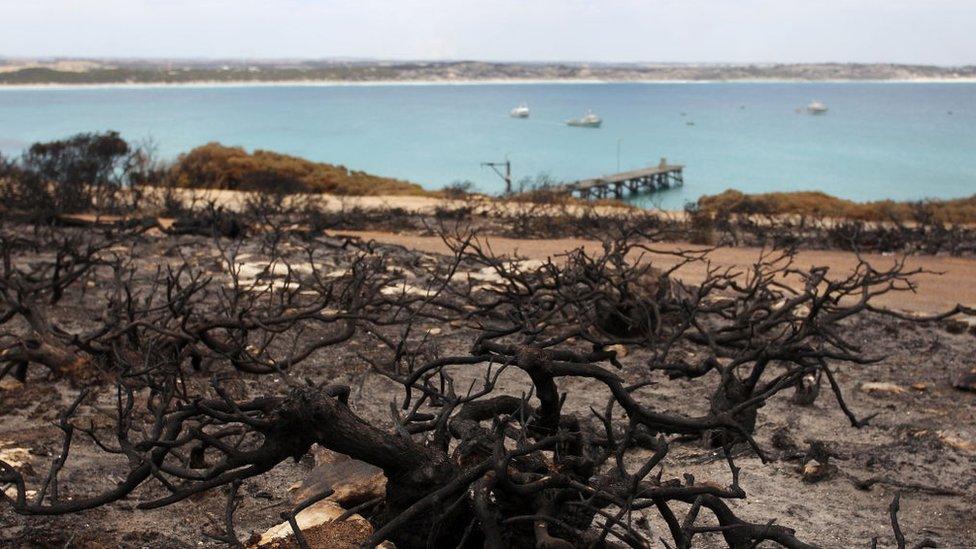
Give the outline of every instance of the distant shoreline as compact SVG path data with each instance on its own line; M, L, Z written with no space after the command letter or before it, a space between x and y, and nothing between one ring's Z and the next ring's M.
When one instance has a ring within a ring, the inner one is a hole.
M536 79L469 79L365 80L330 80L224 81L161 82L63 83L38 83L18 84L0 83L0 90L59 90L82 89L131 89L154 88L235 88L258 87L352 87L407 86L462 86L485 85L559 85L582 84L600 85L613 84L662 84L814 84L976 84L976 77L952 78L868 79L802 79L780 78L732 79Z
M322 60L190 60L33 59L0 59L0 86L64 86L73 88L133 86L341 86L519 84L602 83L824 82L976 82L976 65L954 66L914 65L891 63L837 63L711 64L547 62L423 61L386 62L380 61L347 62Z

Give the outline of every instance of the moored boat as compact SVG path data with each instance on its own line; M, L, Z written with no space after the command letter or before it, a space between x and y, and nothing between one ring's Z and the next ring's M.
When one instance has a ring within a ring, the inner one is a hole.
M565 123L569 126L579 127L598 128L602 125L602 119L590 111L588 111L586 115L581 118L569 120Z
M530 109L526 103L521 103L520 105L510 111L510 116L514 118L528 118L530 115Z
M823 103L815 100L807 105L806 109L808 113L813 114L825 114L828 110L827 106Z

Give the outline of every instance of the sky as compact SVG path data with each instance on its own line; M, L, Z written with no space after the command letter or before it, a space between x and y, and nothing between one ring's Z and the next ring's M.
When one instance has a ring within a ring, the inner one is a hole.
M296 58L469 59L509 61L700 62L888 62L952 65L976 64L976 0L150 0L0 0L0 56L17 57L54 56L83 57L228 58Z

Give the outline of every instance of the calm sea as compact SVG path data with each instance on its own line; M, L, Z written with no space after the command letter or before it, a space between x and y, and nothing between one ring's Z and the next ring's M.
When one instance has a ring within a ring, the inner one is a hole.
M503 182L480 162L509 159L516 179L545 173L559 180L574 180L657 163L661 157L686 165L686 187L643 200L673 208L701 195L734 188L750 192L786 190L819 190L857 200L961 197L976 194L976 84L894 83L639 83L630 84L538 84L99 88L77 89L0 89L0 150L14 154L33 141L60 138L76 132L115 129L131 140L152 139L160 155L168 158L210 141L253 148L264 148L421 183L429 189L468 179L484 192L501 191ZM581 116L590 108L605 120L601 130L565 127L565 119ZM824 117L795 112L816 98L831 109ZM531 119L510 119L508 110L525 101L532 109Z

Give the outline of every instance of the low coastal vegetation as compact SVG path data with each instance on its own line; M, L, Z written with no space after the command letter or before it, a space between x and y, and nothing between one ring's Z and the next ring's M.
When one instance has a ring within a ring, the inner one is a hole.
M736 190L728 190L720 194L701 197L695 206L697 210L713 214L774 215L796 215L812 217L884 222L915 222L928 220L943 223L976 223L976 195L966 198L946 200L905 201L899 202L889 200L866 202L854 202L816 191L746 194Z
M168 175L176 186L187 188L197 188L294 193L326 193L340 195L420 195L429 194L420 185L400 180L376 176L360 171L352 171L343 166L310 161L306 159L258 149L251 154L240 147L230 147L215 143L208 143L180 156L173 165Z
M241 148L212 143L198 147L170 162L162 162L154 158L151 148L126 142L116 131L100 133L83 133L65 139L33 144L17 158L0 157L0 195L6 208L43 214L74 213L96 210L113 212L137 206L147 191L158 189L206 189L277 193L325 193L342 196L399 195L424 195L429 193L415 183L376 176L338 166L262 150L250 153Z
M120 137L118 132L86 133L55 141L34 143L17 158L0 157L0 196L6 209L39 213L73 213L97 209L117 209L121 189L139 189L145 184L152 184L165 178L165 170L154 162L146 149L132 145Z

